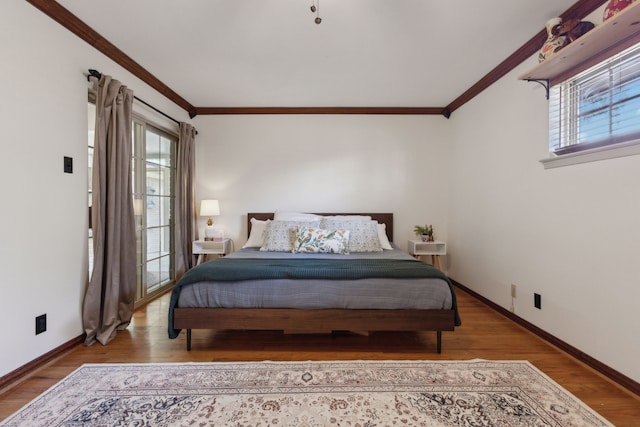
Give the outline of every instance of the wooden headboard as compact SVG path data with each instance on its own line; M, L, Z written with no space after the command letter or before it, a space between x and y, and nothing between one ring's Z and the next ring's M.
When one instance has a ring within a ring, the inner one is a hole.
M390 242L393 242L393 213L314 213L317 215L327 216L334 215L364 215L371 216L372 219L377 221L381 224L385 224L387 236ZM248 232L247 236L249 236L251 229L251 218L254 218L258 220L262 220L273 219L275 213L248 213L247 216Z

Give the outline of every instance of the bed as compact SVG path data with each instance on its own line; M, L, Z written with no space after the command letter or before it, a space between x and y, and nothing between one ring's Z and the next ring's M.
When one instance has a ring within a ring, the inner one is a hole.
M246 247L222 258L206 262L191 269L178 281L172 293L169 309L168 338L176 339L185 328L187 351L191 350L192 329L282 330L294 333L344 331L435 331L438 354L442 352L442 331L452 331L461 324L453 287L443 272L406 254L393 244L393 213L337 214L303 214L321 217L320 222L290 221L274 220L274 213L247 213L249 238ZM306 253L305 249L293 252L286 249L287 242L279 242L275 237L280 227L294 240L292 224L297 224L298 242L302 233L328 233L322 228L333 229L340 224L352 234L338 235L338 242L348 246L344 253ZM371 223L375 223L383 250L369 249L357 222L360 217L365 217L362 227L370 234ZM254 244L250 244L259 233L258 226L267 228L267 237Z

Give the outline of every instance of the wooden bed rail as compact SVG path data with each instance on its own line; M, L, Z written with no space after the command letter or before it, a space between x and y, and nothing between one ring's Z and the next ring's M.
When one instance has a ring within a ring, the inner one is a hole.
M297 333L322 330L331 331L437 331L437 351L441 354L441 331L454 331L455 310L407 310L323 309L313 310L291 309L259 309L259 317L256 309L208 308L175 308L174 313L174 326L178 329L187 329L187 350L191 350L191 329L206 329L265 330L284 330Z

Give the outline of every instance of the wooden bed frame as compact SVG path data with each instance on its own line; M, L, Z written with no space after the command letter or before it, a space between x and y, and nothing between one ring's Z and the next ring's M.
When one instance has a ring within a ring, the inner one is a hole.
M444 310L407 310L377 309L373 310L359 309L269 309L257 308L243 309L221 308L185 308L175 307L174 312L174 328L187 330L187 350L191 351L191 329L242 330L284 330L295 333L315 332L320 330L357 331L435 331L437 335L437 352L442 353L442 331L455 331L455 313L454 309ZM379 222L385 224L389 240L393 242L393 213L360 213L356 214L342 213L325 213L320 215L368 215ZM273 219L273 213L247 213L248 235L251 229L250 219L255 218L260 220Z

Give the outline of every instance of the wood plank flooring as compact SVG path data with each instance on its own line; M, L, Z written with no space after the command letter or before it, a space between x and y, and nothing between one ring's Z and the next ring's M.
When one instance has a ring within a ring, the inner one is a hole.
M360 359L379 360L461 360L477 358L495 360L528 360L618 427L640 427L640 397L612 382L590 368L496 312L458 288L457 293L463 325L454 332L443 332L443 353L436 354L436 333L374 333L369 336L347 333L308 335L287 335L274 331L215 331L193 330L193 350L187 353L184 332L174 341L167 338L168 293L135 312L132 323L127 330L118 332L117 337L107 346L96 344L90 347L78 346L22 380L17 384L0 391L0 420L4 419L84 363L109 363L215 361L356 360Z

